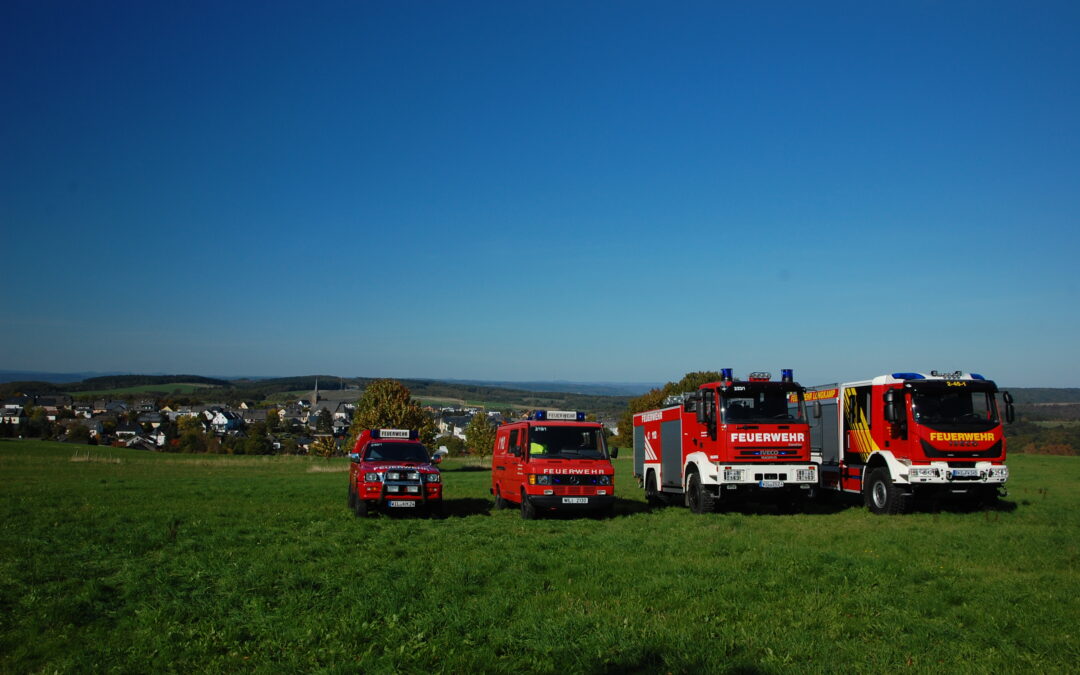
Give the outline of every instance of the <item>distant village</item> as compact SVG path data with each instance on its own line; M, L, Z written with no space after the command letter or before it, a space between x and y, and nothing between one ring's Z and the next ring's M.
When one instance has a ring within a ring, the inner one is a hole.
M342 452L355 410L354 402L324 399L317 388L308 396L273 407L257 406L252 401L237 404L161 405L168 399L148 397L132 400L98 399L91 402L77 401L68 395L23 395L4 399L0 408L0 437L46 438L61 441L178 452L228 452L240 454L306 454L320 449L322 455ZM465 430L475 414L486 414L494 426L504 421L502 412L486 412L477 407L426 407L436 423L437 437L434 450L443 444L462 449ZM190 439L203 444L192 448Z

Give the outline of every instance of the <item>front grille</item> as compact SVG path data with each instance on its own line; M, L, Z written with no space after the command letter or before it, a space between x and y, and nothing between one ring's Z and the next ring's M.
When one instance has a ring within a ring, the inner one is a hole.
M553 491L556 496L576 496L591 495L595 494L595 489L591 486L553 486Z
M758 481L765 480L778 480L785 481L789 478L787 473L754 473L754 479Z
M601 475L557 474L551 476L551 484L555 486L586 486L601 485Z

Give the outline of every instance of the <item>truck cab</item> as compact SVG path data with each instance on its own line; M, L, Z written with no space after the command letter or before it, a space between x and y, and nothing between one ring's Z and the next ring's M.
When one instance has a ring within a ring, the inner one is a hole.
M1003 391L1004 416L998 406L996 383L976 373L933 371L929 373L901 372L876 377L871 380L815 387L807 396L814 406L811 433L813 451L822 464L822 488L862 495L867 506L876 514L894 514L909 511L920 495L934 498L945 495L991 502L1002 492L1009 477L1002 421L1011 422L1014 415L1011 395Z
M502 425L497 429L492 462L492 492L497 510L517 504L524 519L534 519L540 514L558 512L585 512L610 516L614 506L614 471L605 442L603 424L585 421L585 414L577 411L540 411L532 412L527 419Z
M723 368L721 381L704 384L696 391L669 397L664 408L634 414L634 472L644 486L648 503L658 506L682 499L694 512L705 513L721 507L726 502L750 498L777 502L785 508L810 495L818 482L817 463L811 460L809 448L809 429L804 406L804 388L794 381L791 369L783 369L779 382L766 372L753 372L745 379L735 379L732 368Z
M441 461L441 456L432 457L425 446L419 442L417 431L398 429L374 429L361 431L350 457L348 504L359 517L377 511L408 512L421 512L430 516L441 516L443 512L441 473L436 465Z

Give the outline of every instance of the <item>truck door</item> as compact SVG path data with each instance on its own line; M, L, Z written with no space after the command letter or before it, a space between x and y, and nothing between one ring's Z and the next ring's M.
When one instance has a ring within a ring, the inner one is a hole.
M523 465L526 455L525 448L526 430L523 426L509 430L508 450L505 463L506 467L503 478L503 494L516 502L520 498L521 483L523 476Z
M502 493L509 451L508 443L509 441L509 434L507 429L498 429L493 452L492 463L492 483L493 493Z
M680 415L678 419L660 422L660 437L662 486L682 488L683 453L682 448L682 423ZM657 442L653 441L655 448Z

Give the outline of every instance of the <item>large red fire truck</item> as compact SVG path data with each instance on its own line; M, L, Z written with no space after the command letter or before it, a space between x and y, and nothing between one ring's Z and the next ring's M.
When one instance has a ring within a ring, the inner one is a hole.
M614 505L614 470L609 458L616 455L616 449L609 454L606 446L602 423L585 421L585 414L577 411L538 410L530 414L528 419L504 424L497 429L492 462L492 492L497 510L513 504L520 505L522 519L532 519L546 512L589 512L601 515L611 515Z
M350 457L348 504L359 517L376 510L424 512L428 515L441 516L443 512L441 473L435 465L442 459L438 456L431 457L426 447L418 441L418 431L399 429L374 429L361 431Z
M753 373L745 380L735 380L731 368L724 368L721 381L701 385L697 391L668 398L668 407L634 414L634 471L644 487L648 503L655 506L682 499L696 514L712 511L725 502L752 496L778 500L784 507L808 496L819 481L817 466L810 458L808 425L803 404L803 387L794 381L791 369L783 369L781 381L773 381L770 373ZM796 403L789 407L789 397Z
M864 381L811 387L804 398L812 405L811 440L812 455L821 462L821 489L862 495L866 506L875 514L898 514L910 511L917 496L937 497L950 494L985 501L995 500L1008 479L1005 443L995 395L998 390L995 383L978 374L933 372L929 373L898 372ZM1011 394L1003 392L1005 420L1012 423L1014 412Z

